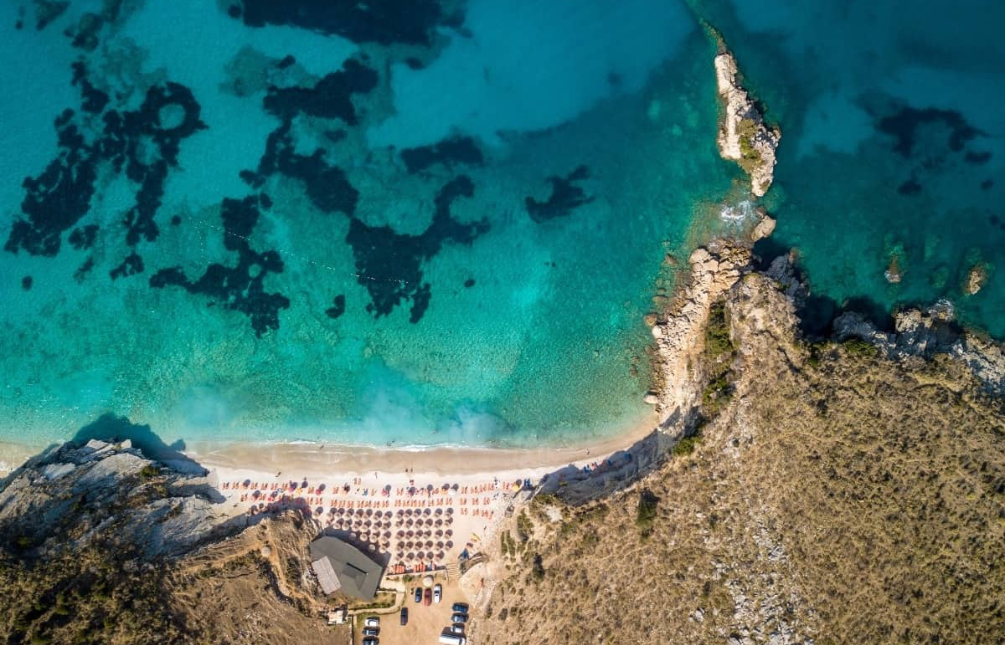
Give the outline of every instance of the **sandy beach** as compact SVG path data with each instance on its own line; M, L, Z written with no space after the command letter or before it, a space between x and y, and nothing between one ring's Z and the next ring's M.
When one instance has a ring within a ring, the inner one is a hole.
M184 453L208 470L210 481L225 497L229 513L255 515L277 509L297 508L321 523L327 531L386 558L389 573L439 568L456 561L464 549L472 556L494 537L496 527L522 491L534 487L545 474L569 465L587 469L599 467L609 455L627 448L653 431L653 424L646 422L598 442L550 448L508 449L437 447L416 450L304 443L278 444L192 443Z

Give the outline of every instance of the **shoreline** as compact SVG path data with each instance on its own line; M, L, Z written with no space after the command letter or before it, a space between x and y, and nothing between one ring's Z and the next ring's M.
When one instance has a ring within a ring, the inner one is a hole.
M415 476L435 477L485 475L496 472L535 471L546 472L572 464L586 465L629 447L657 429L656 417L633 424L610 436L575 442L567 445L531 447L503 447L448 445L393 447L307 442L245 443L229 441L193 441L181 452L211 472L249 471L274 476L278 471L289 477L365 476L374 472L390 475L404 475L407 469Z

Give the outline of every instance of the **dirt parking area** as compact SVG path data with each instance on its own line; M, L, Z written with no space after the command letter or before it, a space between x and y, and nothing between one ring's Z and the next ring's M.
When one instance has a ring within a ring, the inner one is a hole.
M408 623L404 626L400 625L399 612L380 616L379 645L436 645L439 635L451 624L452 606L456 602L468 603L456 581L447 584L441 576L435 581L443 586L442 602L425 606L422 602L414 603L414 589L421 586L421 580L417 579L407 585L408 591L404 605L408 610ZM364 616L357 617L357 622L353 631L354 637L354 645L361 645L363 640Z

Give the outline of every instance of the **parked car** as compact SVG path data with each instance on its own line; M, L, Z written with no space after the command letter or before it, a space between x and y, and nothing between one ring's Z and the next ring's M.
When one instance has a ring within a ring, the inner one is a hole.
M414 602L418 603L422 601L422 589L418 587L414 589Z
M379 627L379 621L380 621L379 617L374 616L368 617L365 621L365 627Z
M405 626L408 622L408 611L407 607L402 607L400 614L400 625Z
M449 629L450 632L456 635L464 635L464 625L460 624L453 624Z
M454 603L452 606L452 611L456 613L465 614L465 616L468 612L468 605L464 603Z
M374 627L367 627L363 629L363 636L374 637L378 636L379 629Z
M378 639L374 638L366 638L362 641L362 645L378 645Z
M436 584L433 588L433 602L437 604L441 602L442 598L442 585Z
M463 624L467 622L468 618L467 614L454 613L451 618L452 623Z
M424 594L424 605L429 606L432 601L432 593L431 589L426 588Z

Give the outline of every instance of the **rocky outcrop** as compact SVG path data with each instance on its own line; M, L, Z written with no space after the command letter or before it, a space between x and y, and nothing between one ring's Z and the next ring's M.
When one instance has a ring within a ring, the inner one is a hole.
M926 310L907 309L897 313L893 332L883 332L862 315L855 312L844 313L834 321L834 339L840 341L857 338L868 341L890 358L900 360L919 357L928 360L939 354L945 354L965 365L984 385L988 391L999 394L1005 394L1005 353L999 344L961 328L955 323L953 306L944 300Z
M704 349L704 335L712 304L735 284L749 265L752 252L747 248L716 241L693 252L689 259L691 270L668 309L651 329L655 342L658 383L656 393L658 397L657 409L661 428L669 428L692 412L700 398L703 382L701 355Z
M211 540L237 530L245 525L244 516L231 519L222 506L223 498L202 475L178 471L170 465L149 459L129 441L114 444L92 439L84 443L68 443L52 448L31 459L0 482L0 546L27 557L51 554L57 551L71 552L93 546L120 548L143 560L181 555Z
M737 62L730 52L723 50L714 58L718 93L724 103L717 140L720 154L724 159L736 161L750 176L752 194L759 197L764 196L772 183L777 149L781 136L780 129L767 127L759 109L747 91L739 84Z
M969 270L962 286L963 290L966 295L976 295L983 287L987 280L989 272L986 264L982 263L978 263Z

